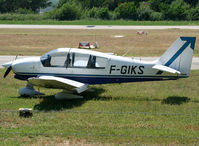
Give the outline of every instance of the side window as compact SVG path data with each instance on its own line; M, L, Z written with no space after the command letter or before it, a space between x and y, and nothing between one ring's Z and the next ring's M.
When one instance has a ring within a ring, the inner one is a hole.
M89 55L87 54L81 54L75 53L77 54L72 53L72 65L71 66L73 67L86 68L88 63L89 57Z
M69 68L67 67L82 68L99 69L105 69L108 59L106 58L95 56L88 54L72 53L72 52L65 55L59 55L55 56L45 55L41 57L41 63L42 63L44 67L58 67Z
M88 64L87 63L87 68L92 68L101 69L105 69L108 59L101 57L95 56L91 56L90 54Z
M106 65L107 65L108 59L106 58L100 57L96 57L96 66L97 68L101 68L105 69Z
M64 56L54 56L52 57L51 58L51 62L50 60L51 67L64 67L65 66L64 62L65 64L66 57Z

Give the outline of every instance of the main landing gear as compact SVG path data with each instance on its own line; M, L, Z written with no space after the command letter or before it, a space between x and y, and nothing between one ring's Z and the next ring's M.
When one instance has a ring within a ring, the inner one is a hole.
M38 91L36 91L30 83L27 83L26 87L24 88L20 88L18 93L23 97L33 97L38 95Z
M45 94L41 93L40 93L34 89L32 85L29 83L28 82L25 88L23 88L19 89L19 92L20 96L25 97L31 97L38 96L38 94L43 95ZM78 95L71 91L63 90L62 92L58 93L55 95L55 99L59 100L70 99L80 99L84 97L79 95Z

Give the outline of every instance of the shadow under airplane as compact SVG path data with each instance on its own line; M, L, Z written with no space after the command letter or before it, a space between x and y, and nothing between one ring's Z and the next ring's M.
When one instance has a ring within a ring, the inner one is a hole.
M176 96L170 96L162 100L162 104L178 105L180 105L184 103L186 103L190 101L190 98L186 97Z
M37 104L34 106L34 110L40 110L45 111L54 110L58 111L59 110L69 109L80 106L86 102L93 99L100 100L104 100L99 98L102 98L99 95L105 91L103 88L97 88L93 87L89 92L89 90L81 94L84 98L80 99L62 100L58 100L53 96L42 96L42 100L41 103ZM94 91L91 91L92 90Z

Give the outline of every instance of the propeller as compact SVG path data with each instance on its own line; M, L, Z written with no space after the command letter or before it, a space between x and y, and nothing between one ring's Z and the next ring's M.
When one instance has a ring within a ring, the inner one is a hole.
M6 78L6 77L10 72L12 70L12 66L9 66L6 71L3 77Z
M12 69L12 65L15 60L16 60L18 56L17 54L15 58L12 62L11 64L10 62L3 65L3 66L7 68L7 69L3 77L6 78L8 74L9 74Z

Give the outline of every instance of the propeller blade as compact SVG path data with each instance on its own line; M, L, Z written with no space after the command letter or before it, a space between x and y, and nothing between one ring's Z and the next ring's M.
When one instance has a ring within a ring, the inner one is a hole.
M10 72L12 70L12 66L11 66L9 67L8 67L4 75L4 78L6 78L6 77Z

